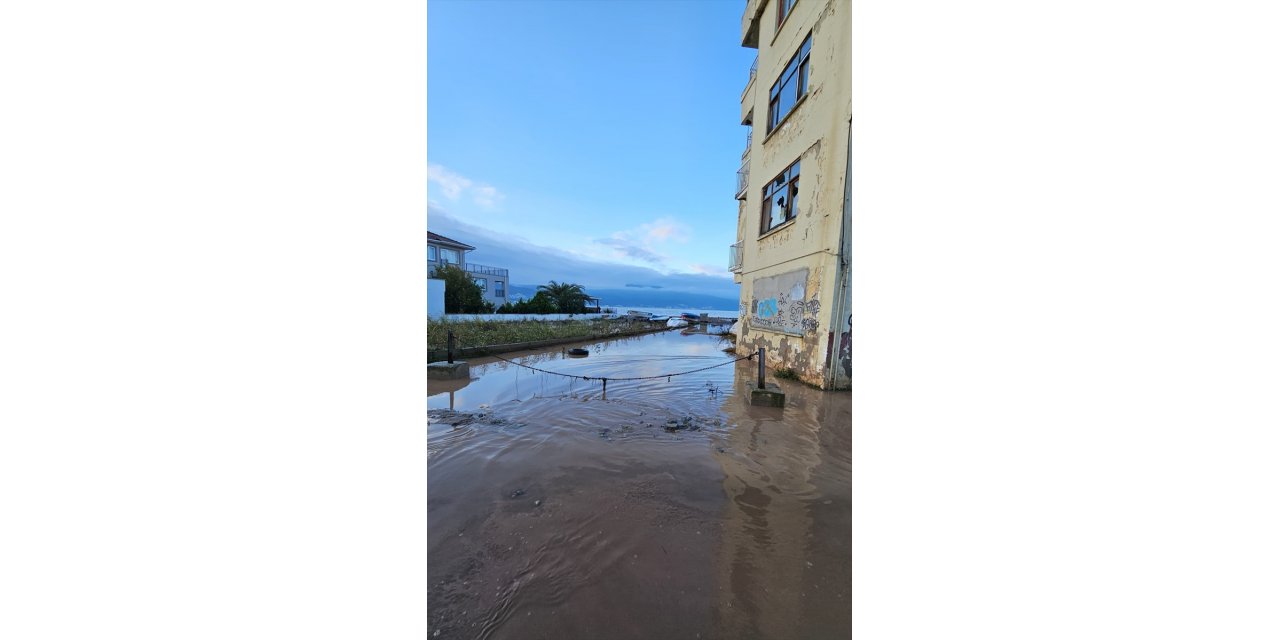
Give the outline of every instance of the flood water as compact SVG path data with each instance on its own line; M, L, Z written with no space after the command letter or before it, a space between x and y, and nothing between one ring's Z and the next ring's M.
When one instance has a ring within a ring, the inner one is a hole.
M549 639L650 638L801 639L848 638L850 633L850 395L778 380L787 395L785 409L749 406L741 386L757 375L754 361L732 362L719 335L672 331L501 357L545 370L581 376L650 376L724 365L685 375L639 381L611 380L603 392L601 383L540 373L489 357L470 359L471 381L431 381L428 400L429 636L434 638ZM575 346L588 347L590 356L575 359L562 351Z

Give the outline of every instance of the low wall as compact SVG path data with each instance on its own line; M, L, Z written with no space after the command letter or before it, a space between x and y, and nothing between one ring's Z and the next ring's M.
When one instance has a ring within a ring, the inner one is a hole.
M456 359L468 357L536 349L546 347L579 342L588 342L660 332L670 330L664 324L655 327L596 336L583 336L498 345L490 345L455 349L454 355ZM447 348L436 348L428 350L428 362L447 360Z
M582 314L445 314L442 319L461 321L481 320L486 321L521 321L525 320L544 321L582 320L620 317L615 314L589 313Z

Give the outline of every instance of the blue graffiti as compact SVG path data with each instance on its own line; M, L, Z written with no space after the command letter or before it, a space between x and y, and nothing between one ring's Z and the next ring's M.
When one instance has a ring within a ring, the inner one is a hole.
M776 298L770 298L759 301L757 312L758 317L763 318L769 318L777 315L777 302Z

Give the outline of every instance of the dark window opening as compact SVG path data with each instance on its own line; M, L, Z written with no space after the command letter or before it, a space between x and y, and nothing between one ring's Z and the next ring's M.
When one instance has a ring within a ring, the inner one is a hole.
M800 161L798 160L776 177L763 188L761 230L762 234L796 217L797 208L798 188L800 172Z

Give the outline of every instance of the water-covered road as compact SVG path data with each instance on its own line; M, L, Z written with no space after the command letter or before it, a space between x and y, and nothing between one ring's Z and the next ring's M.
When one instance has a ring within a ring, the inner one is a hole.
M604 395L601 383L539 373L491 358L471 359L471 380L460 383L431 381L428 450L430 635L439 638L779 638L847 638L850 632L850 394L823 392L780 380L788 399L785 409L750 407L740 386L755 377L755 362L742 361L687 375L643 381L610 381ZM561 348L534 354L502 354L505 358L547 370L577 375L632 377L687 371L733 360L720 336L673 331L591 344L588 358L568 358Z

